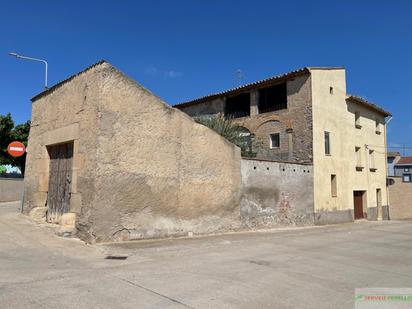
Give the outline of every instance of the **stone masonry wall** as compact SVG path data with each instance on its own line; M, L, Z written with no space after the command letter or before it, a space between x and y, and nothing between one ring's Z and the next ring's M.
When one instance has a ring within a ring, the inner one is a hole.
M258 150L257 158L271 160L280 160L301 163L311 163L313 160L312 112L311 91L311 76L307 74L287 80L287 109L273 112L259 114L257 110L258 94L258 88L251 91L251 117L236 118L234 121L248 129L250 132L255 134L256 144L259 145ZM224 94L222 97L209 101L185 107L176 106L190 116L211 115L216 115L223 114L224 110ZM273 133L280 133L280 140L281 144L279 149L270 149L270 140L269 135Z

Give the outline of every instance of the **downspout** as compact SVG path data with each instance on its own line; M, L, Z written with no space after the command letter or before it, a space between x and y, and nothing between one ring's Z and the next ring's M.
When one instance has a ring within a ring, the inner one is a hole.
M384 160L385 158L386 182L386 197L387 203L386 203L388 215L387 220L391 219L390 218L389 213L389 199L388 180L388 172L387 153L387 134L386 130L387 124L391 121L393 117L391 115L386 121L385 119L384 132L384 136L385 156ZM379 219L382 219L382 214L382 212L381 212L380 216L381 218Z

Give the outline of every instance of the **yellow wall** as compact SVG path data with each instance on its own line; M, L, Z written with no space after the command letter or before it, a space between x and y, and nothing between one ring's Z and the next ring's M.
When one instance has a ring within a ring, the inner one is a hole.
M385 145L384 116L353 102L347 101L345 74L345 69L324 70L320 69L311 69L312 80L313 128L313 138L314 164L315 212L352 210L354 206L353 195L353 190L364 190L368 192L364 198L364 207L376 207L376 189L381 188L382 205L387 205L386 186ZM355 146L361 147L362 157L364 164L363 170L357 172ZM375 150L375 163L376 171L371 171L367 154L366 144L371 149ZM324 138L324 131L330 132L331 150L331 156L325 155ZM331 174L337 174L337 186L338 192L337 197L332 197L331 190ZM355 128L355 111L360 111L362 129ZM376 134L375 118L381 121L381 134ZM330 87L333 87L333 94L330 93Z

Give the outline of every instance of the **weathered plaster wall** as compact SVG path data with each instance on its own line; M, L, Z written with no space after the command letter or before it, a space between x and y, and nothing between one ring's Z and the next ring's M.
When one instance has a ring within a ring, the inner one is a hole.
M69 141L74 141L72 192L69 211L77 213L76 224L80 237L88 241L120 240L185 235L189 232L206 233L233 229L240 227L239 202L241 188L240 149L206 127L196 123L186 114L167 105L154 95L125 76L107 63L102 63L76 76L50 93L35 100L32 107L32 125L30 133L26 169L26 187L24 211L27 215L33 207L45 206L47 197L49 172L49 158L46 146Z
M89 208L83 208L79 221L79 225L84 233L83 237L95 238L99 241L135 239L186 235L189 231L195 234L229 230L239 227L240 221L238 208L241 185L240 162L240 149L227 141L210 129L193 121L188 115L167 105L154 95L109 65L105 65L99 85L97 152L95 157L96 165L94 187L96 194Z
M17 201L21 199L22 195L24 182L23 179L13 178L0 178L0 202L2 202Z
M201 116L216 116L219 114L224 114L225 105L225 101L223 97L212 100L197 104L198 105L193 105L182 108L180 109L183 111L187 114L192 117Z
M32 103L32 119L27 152L25 180L25 192L24 213L28 214L32 208L46 205L49 177L49 156L46 146L67 142L74 142L70 208L72 212L78 213L83 206L88 206L94 198L95 191L94 182L96 174L96 160L98 127L99 73L104 67L97 66L92 69L83 73L45 96L39 98Z
M394 220L407 219L412 219L412 183L404 183L401 177L390 177L389 193L390 198L389 209L389 213L390 219Z
M382 116L357 104L346 101L345 69L321 70L311 70L312 80L313 126L314 174L316 224L320 224L352 221L354 208L353 191L366 191L366 197L364 203L364 213L369 214L368 218L374 220L379 216L384 217L384 209L387 204L386 187L386 170L384 150L385 146L385 132L383 125L381 134L376 133L375 120L377 116L382 123L385 123ZM356 158L355 149L356 145L360 147L364 162L364 168L360 171L356 169ZM330 132L330 141L331 155L325 155L324 131ZM332 198L331 189L331 174L337 175L337 196ZM367 151L374 148L376 170L372 171ZM362 129L355 128L355 111L361 112ZM377 208L376 189L381 188L381 207L378 213ZM330 87L333 87L333 93L330 93ZM365 145L370 145L368 150Z
M304 225L309 225L314 223L313 169L312 165L295 164L256 160L242 159L241 166L242 173L243 193L240 209L243 224L250 228Z

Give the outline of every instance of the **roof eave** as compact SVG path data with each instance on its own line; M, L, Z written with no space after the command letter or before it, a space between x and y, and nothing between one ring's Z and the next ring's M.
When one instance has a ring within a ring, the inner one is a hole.
M386 117L391 117L392 115L391 113L387 111L375 104L363 98L356 96L352 95L348 95L346 99L347 101L351 101L360 104L366 108L368 108L376 112L381 114Z
M194 105L198 104L215 99L220 97L229 96L247 91L256 87L265 86L263 85L274 83L272 82L277 82L306 74L310 74L311 67L306 67L299 69L286 73L261 80L254 82L241 86L223 91L215 93L192 100L180 103L173 105L173 107L180 108Z

